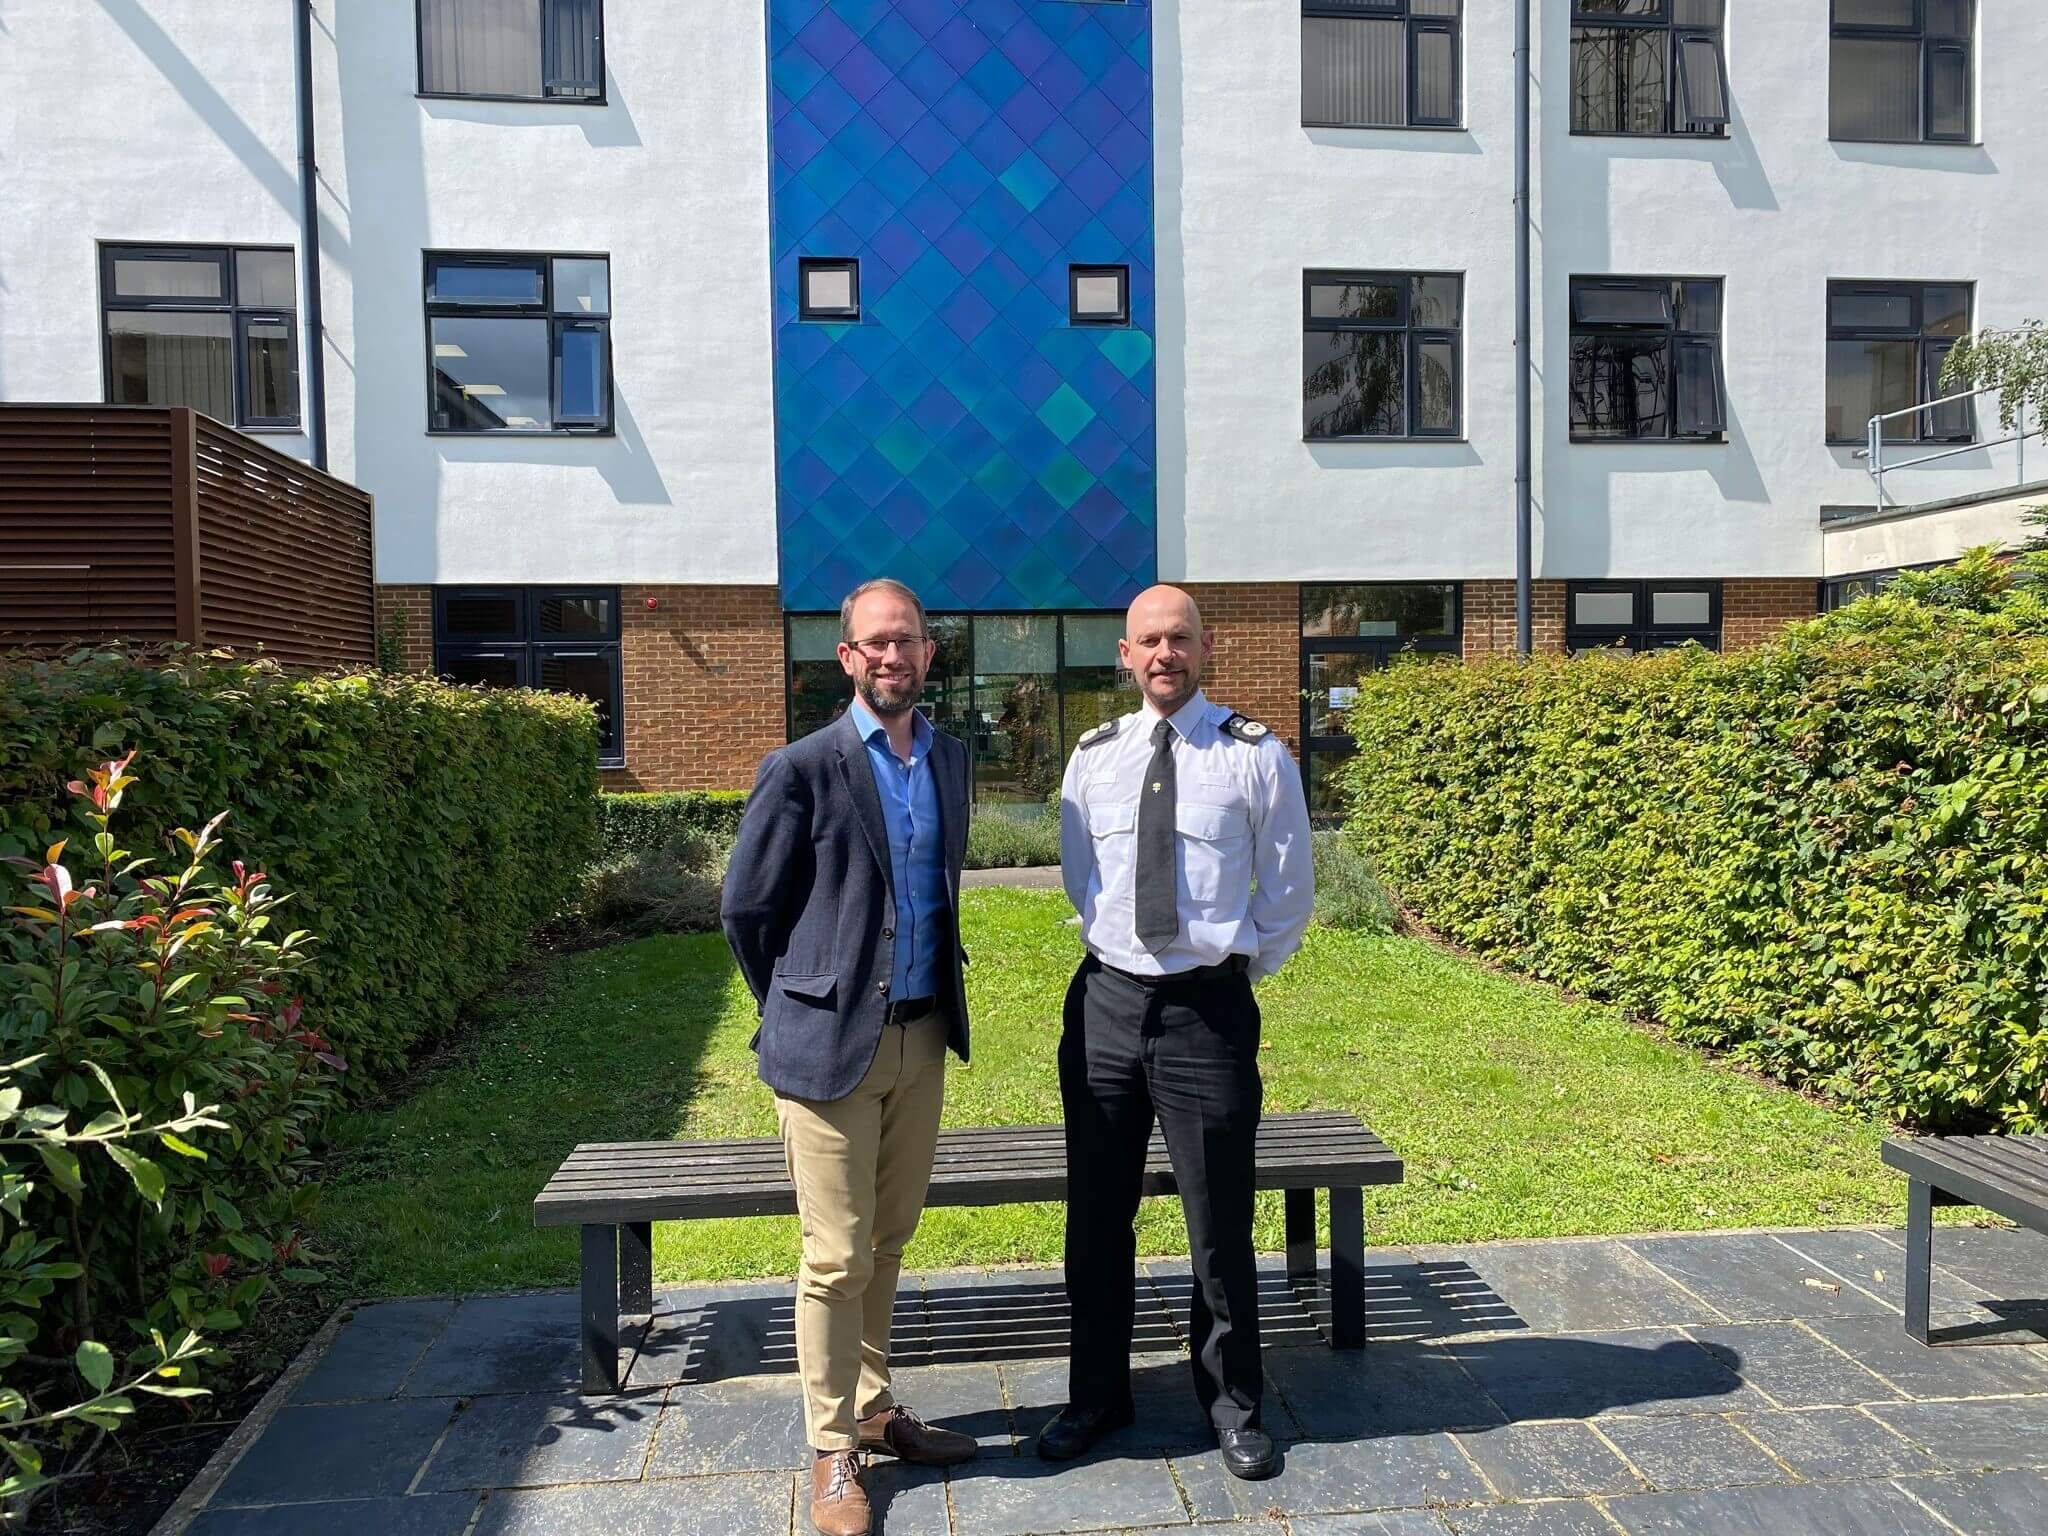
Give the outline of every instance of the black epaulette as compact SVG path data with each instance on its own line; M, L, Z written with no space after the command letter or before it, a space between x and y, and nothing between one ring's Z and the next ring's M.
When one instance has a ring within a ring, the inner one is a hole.
M1113 717L1091 728L1080 736L1076 744L1077 750L1097 746L1115 737L1121 724L1121 717Z
M1269 738L1272 732L1269 727L1240 713L1233 712L1219 727L1222 731L1243 741L1255 744Z

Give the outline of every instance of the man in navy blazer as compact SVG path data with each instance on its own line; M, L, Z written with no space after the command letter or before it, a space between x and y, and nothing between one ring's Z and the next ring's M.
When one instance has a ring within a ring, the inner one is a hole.
M934 730L916 706L934 653L921 602L903 584L882 579L861 585L842 603L839 659L855 694L841 718L763 760L729 864L720 914L729 945L761 1011L755 1042L761 1078L775 1091L779 1126L800 1215L804 1243L795 1314L808 1441L814 1449L811 1519L823 1536L866 1536L872 1519L861 1476L861 1451L927 1464L962 1462L977 1450L973 1437L928 1425L891 1395L889 1332L904 1247L915 1230L927 1195L942 1107L946 1048L968 1059L968 1032L958 915L968 809L968 754L959 740Z

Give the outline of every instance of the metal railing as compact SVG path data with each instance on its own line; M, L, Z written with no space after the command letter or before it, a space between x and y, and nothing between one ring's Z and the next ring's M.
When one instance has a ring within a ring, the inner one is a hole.
M2010 444L2017 445L2018 469L2015 486L2026 485L2026 439L2043 434L2044 425L2037 419L2032 429L2027 426L2028 402L2022 401L2015 433L1989 441L1975 440L1892 464L1885 461L1884 424L1906 418L1920 418L1923 414L1999 392L1996 386L1987 386L1869 418L1866 445L1857 455L1868 460L1868 470L1876 486L1877 506L1881 510L1893 505L1885 490L1885 474Z

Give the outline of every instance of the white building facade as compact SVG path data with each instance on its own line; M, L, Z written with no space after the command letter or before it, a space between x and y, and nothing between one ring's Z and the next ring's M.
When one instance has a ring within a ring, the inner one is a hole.
M984 800L1040 798L1078 731L1122 702L1112 648L1121 603L1152 579L1189 583L1219 626L1218 695L1275 723L1319 776L1342 750L1344 682L1406 648L1478 654L1512 647L1517 495L1514 0L322 0L308 5L318 231L304 229L293 7L231 8L210 0L24 0L0 40L0 400L191 403L305 456L312 349L323 361L327 467L377 496L377 572L399 652L457 677L587 690L607 711L614 783L659 787L744 783L760 751L820 721L837 691L835 595L865 575L905 575L927 595L942 644L931 706L974 745ZM1539 646L1745 644L1816 608L1849 572L1824 547L1824 513L1873 518L1866 421L1938 398L1941 357L1958 336L2039 316L2048 210L2048 9L2014 0L1533 0L1534 591ZM1888 459L1966 450L1886 478L1900 507L2008 494L2020 469L1991 408L1946 407L1895 421ZM317 236L322 334L303 323L309 234ZM1832 547L1941 549L1924 516L1910 538Z

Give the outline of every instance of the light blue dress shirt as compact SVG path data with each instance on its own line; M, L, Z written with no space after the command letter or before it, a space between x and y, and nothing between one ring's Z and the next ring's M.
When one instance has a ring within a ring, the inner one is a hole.
M858 697L850 704L850 713L866 745L887 828L896 916L893 965L889 997L893 1001L937 996L948 899L939 795L930 762L934 731L921 711L913 710L913 747L908 763L896 755L882 723Z

